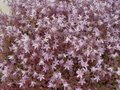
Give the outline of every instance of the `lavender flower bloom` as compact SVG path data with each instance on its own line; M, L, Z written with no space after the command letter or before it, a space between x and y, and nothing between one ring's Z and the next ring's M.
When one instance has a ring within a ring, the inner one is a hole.
M99 90L120 90L120 0L58 0L7 0L7 3L11 10L11 14L7 15L1 12L0 13L0 83L0 90L46 90Z

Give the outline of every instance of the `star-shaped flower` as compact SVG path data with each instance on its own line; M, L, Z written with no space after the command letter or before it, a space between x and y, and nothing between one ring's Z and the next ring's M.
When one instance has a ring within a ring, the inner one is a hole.
M79 68L76 72L77 74L78 79L79 78L83 78L84 72L80 69Z

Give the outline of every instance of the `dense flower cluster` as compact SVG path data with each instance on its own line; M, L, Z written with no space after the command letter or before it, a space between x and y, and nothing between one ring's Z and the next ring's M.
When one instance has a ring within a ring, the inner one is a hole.
M9 87L9 90L71 90L112 90L116 89L120 90L120 15L120 1L118 0L57 0L8 0L8 4L11 9L11 15L0 14L0 77L1 79L0 90L4 89Z

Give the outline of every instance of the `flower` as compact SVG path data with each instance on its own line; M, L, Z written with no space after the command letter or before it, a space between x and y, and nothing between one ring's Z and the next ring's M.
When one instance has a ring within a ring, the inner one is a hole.
M97 83L100 79L100 77L98 76L96 76L93 78L92 79L97 81Z
M38 75L38 73L34 71L33 76L33 77L37 77Z
M54 2L57 0L48 0L53 3Z
M37 64L40 65L44 65L45 64L43 60L44 59L40 59L39 63Z
M73 61L71 60L67 60L65 64L64 63L64 68L68 70L70 70L71 69L73 65Z
M65 41L65 43L67 43L71 41L69 37L67 37Z
M40 45L39 42L32 42L32 47L33 45L34 49L38 49Z
M30 86L33 87L36 85L36 82L32 81Z
M48 44L45 44L44 47L44 49L48 51L50 48Z
M50 81L48 87L51 88L55 88L56 86L56 84L54 84L51 82Z
M81 62L81 66L87 68L89 66L87 62L88 61L84 62L83 60L79 61Z
M55 44L53 44L52 48L55 49L57 49L58 45L56 42Z
M39 74L37 78L38 80L43 81L41 80L45 79L43 74Z
M70 87L69 86L69 85L66 81L64 82L63 83L64 88Z
M116 73L120 76L120 67L118 67L118 69Z
M83 78L84 72L80 69L79 68L76 72L77 74L78 79L79 78Z
M21 83L18 83L20 88L23 87L24 83L20 82Z
M14 58L14 56L13 55L9 55L8 58L8 59L13 60Z
M79 87L74 90L83 90L83 89Z
M25 43L29 41L30 39L28 35L27 34L23 34L22 37L22 41Z
M61 79L61 77L62 77L60 72L55 72L53 75L54 78L57 79Z
M85 81L86 80L81 78L79 81L80 84L82 85L86 83Z

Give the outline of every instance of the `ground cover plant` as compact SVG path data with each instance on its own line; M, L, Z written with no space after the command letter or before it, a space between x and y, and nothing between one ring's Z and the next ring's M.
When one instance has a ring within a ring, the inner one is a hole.
M1 12L0 15L0 90L120 90L120 0L7 0L8 5L11 10L11 14L7 15Z

